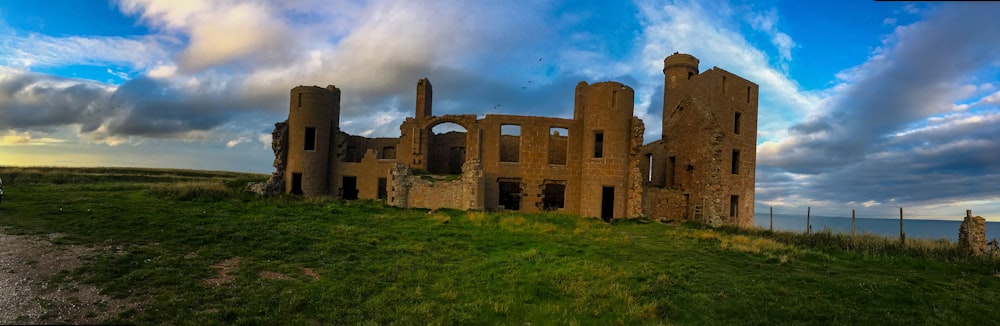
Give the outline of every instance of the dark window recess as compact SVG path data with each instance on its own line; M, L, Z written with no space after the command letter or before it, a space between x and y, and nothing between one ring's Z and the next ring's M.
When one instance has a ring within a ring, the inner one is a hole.
M741 117L741 113L739 112L735 112L734 119L734 134L740 134Z
M732 174L739 174L739 169L740 151L738 150L733 150L732 155Z
M396 149L397 148L389 146L391 147L383 147L381 152L381 156L380 159L395 159L396 157Z
M604 137L603 132L598 132L595 134L594 143L594 157L597 158L602 158L603 156L603 151Z
M520 181L516 179L502 179L498 181L499 191L499 204L503 209L512 210L519 210L519 206L521 201L521 190Z
M564 208L565 196L565 184L561 182L558 183L547 183L544 185L542 202L543 202L543 210L555 210L560 208Z
M618 90L612 90L610 107L613 108L615 108L616 107L617 91Z
M301 108L302 106L302 96L303 94L301 92L297 94L297 107Z
M730 212L729 216L732 217L738 217L739 209L739 196L733 195L732 197L731 195L730 206Z
M304 146L304 150L311 151L316 150L316 128L312 127L306 127L305 132Z
M749 85L747 88L747 92L746 101L747 103L751 103L751 93L752 89Z
M689 80L693 77L694 73L689 71L688 74L687 79Z
M357 177L353 176L343 176L342 191L342 199L347 200L358 200Z
M452 147L449 151L448 171L446 172L449 174L462 174L462 166L464 163L466 155L466 147Z
M676 164L676 156L670 156L669 158L666 176L667 179L665 183L669 186L674 186L676 173L675 174Z
M387 178L383 177L379 177L381 178L378 178L378 199L387 199L387 193L388 195L387 188Z
M726 76L722 76L722 90L723 94L727 94L727 78Z

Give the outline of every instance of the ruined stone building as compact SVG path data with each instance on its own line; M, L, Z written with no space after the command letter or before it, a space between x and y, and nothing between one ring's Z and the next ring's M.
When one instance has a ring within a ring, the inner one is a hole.
M576 86L573 119L507 115L434 115L432 111L433 87L427 78L417 82L415 114L401 123L399 138L367 138L344 133L339 129L340 90L335 87L298 86L291 90L288 121L277 123L273 135L276 170L267 182L250 186L260 193L286 192L314 196L333 196L345 199L381 199L394 206L405 207L535 211L553 210L606 219L642 216L672 220L694 220L717 224L752 226L753 217L758 85L717 67L700 73L698 59L690 55L676 53L664 59L664 101L661 139L643 145L644 123L633 115L634 89L616 82L580 83ZM434 133L432 128L443 123L455 123L465 131Z

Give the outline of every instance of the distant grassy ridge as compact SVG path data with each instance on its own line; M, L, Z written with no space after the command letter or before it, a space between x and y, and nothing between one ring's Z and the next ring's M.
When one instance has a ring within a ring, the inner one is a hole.
M221 171L212 171L173 169L114 167L72 168L68 167L14 167L0 166L0 175L5 185L54 184L79 184L117 182L140 183L165 183L219 181L229 183L235 183L266 178L266 176L257 174Z
M374 201L344 202L332 199L306 199L295 196L260 197L243 193L234 185L243 176L225 177L208 172L204 177L172 177L174 181L138 183L129 180L73 183L39 182L12 187L12 199L0 203L0 227L13 234L63 234L55 242L113 249L91 258L85 267L61 275L53 286L79 281L96 285L109 294L145 303L143 309L131 310L108 322L147 324L331 324L335 325L430 324L567 324L571 325L646 324L902 324L995 324L1000 318L1000 263L994 258L958 255L951 244L922 240L899 245L898 240L866 235L855 238L821 231L810 235L754 229L713 229L693 224L670 225L642 219L607 222L560 213L483 212L403 210Z

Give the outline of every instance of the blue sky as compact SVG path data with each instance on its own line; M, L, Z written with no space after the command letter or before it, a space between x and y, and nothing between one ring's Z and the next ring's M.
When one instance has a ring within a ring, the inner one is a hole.
M434 114L517 114L571 117L573 87L579 81L620 81L636 89L635 114L646 121L648 142L658 138L662 101L662 59L677 51L698 56L703 70L716 65L760 84L756 205L760 211L774 205L776 212L797 213L811 206L815 215L845 215L855 207L861 216L892 216L903 206L916 218L958 218L967 208L994 221L1000 218L1000 57L1000 4L981 3L837 1L508 1L330 1L67 0L38 2L12 1L0 3L0 165L139 166L271 172L270 129L287 116L288 90L296 85L336 85L343 90L342 128L351 133L372 136L398 136L398 124L413 112L415 81L427 76L435 86Z

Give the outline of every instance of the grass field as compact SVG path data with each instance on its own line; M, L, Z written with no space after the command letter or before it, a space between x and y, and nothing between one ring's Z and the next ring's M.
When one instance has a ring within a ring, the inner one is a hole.
M128 310L109 322L148 324L526 324L850 324L995 324L1000 318L1000 263L995 259L963 256L952 244L940 241L898 241L867 235L858 239L822 232L811 235L663 224L642 219L611 223L557 213L535 214L402 210L367 201L350 202L282 196L262 198L239 191L248 180L264 180L263 176L221 172L126 169L36 169L0 167L6 195L0 207L0 226L6 233L36 235L59 233L56 243L118 249L98 251L82 268L59 274L53 283L79 281L94 285L113 296L142 303L141 308Z

